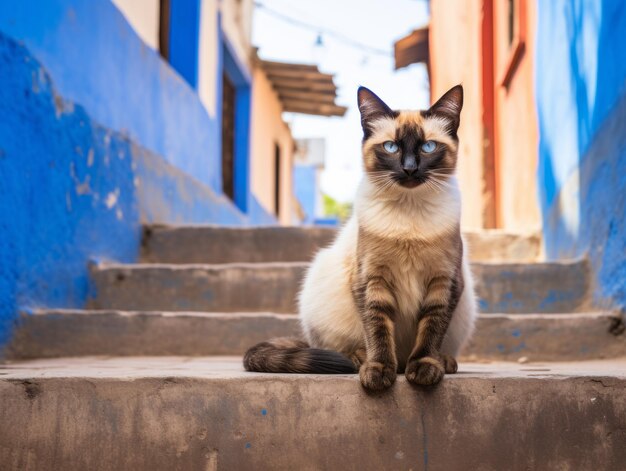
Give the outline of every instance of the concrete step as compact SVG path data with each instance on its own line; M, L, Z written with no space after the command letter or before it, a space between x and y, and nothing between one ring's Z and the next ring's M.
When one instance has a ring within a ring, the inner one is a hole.
M145 227L142 254L142 261L149 263L166 263L199 264L281 262L310 261L314 253L319 249L330 244L336 235L336 229L313 227L253 227L249 228L214 226L170 226L159 225ZM499 261L520 262L537 260L540 252L540 238L535 235L512 234L499 231L465 232L471 258L478 261Z
M7 358L16 359L95 355L182 355L191 356L214 355L240 355L255 343L275 337L301 335L296 315L260 313L137 312L51 310L22 315L14 337L6 352ZM524 357L529 360L582 360L626 356L626 334L619 335L620 318L609 313L566 314L482 315L478 321L476 333L462 357L474 360L517 360Z
M567 364L460 364L460 374L447 376L437 388L427 389L409 385L402 376L388 392L370 395L363 390L356 375L323 376L254 374L241 371L241 358L160 358L67 359L20 362L0 367L0 461L5 469L71 470L163 470L186 469L255 471L278 470L376 471L401 469L511 471L534 469L623 470L626 457L626 360Z
M216 264L226 263L295 262L309 261L319 248L329 245L335 238L336 230L331 228L307 227L287 227L273 226L249 228L199 225L201 226L149 226L144 229L144 237L142 251L142 260L149 263Z
M96 295L89 306L97 309L236 312L259 311L291 313L296 311L296 298L307 263L272 263L201 265L147 264L125 265L100 265L93 268L92 274ZM554 313L578 311L586 308L588 268L585 262L560 262L556 263L512 264L473 263L476 279L476 290L479 297L481 313Z
M535 262L541 258L541 238L536 234L522 234L508 233L498 230L484 230L482 231L468 231L464 232L464 236L467 243L471 259L474 261L518 263L525 262Z
M259 312L268 311L280 313L292 313L296 311L295 302L300 283L308 264L295 262L282 262L280 263L265 263L209 265L171 265L155 264L117 265L100 265L92 268L92 276L96 291L96 296L89 306L98 309L235 312Z
M476 282L476 291L479 298L479 308L481 312L490 313L554 313L578 311L590 308L589 278L589 266L585 260L575 261L543 262L537 263L473 263L472 268Z

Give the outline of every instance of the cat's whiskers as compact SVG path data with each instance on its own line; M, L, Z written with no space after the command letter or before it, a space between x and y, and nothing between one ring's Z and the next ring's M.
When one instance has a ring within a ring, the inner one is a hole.
M439 193L443 191L445 189L442 187L432 179L428 179L425 183L428 188L432 190L434 190L435 193Z
M395 185L396 182L391 177L388 172L379 171L377 172L372 172L368 174L369 179L374 185L377 194L381 194L384 193Z
M438 178L430 177L429 180L435 182L439 185L443 187L449 187L454 186L449 182Z
M454 175L454 172L447 172L446 169L439 169L439 168L435 170L430 170L426 172L427 175L431 175L439 177L450 177Z

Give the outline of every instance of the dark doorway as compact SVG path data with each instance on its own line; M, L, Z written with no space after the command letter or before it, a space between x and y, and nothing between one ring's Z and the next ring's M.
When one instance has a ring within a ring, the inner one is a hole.
M245 69L237 60L232 47L222 33L220 28L220 38L222 42L221 55L218 59L218 66L222 71L219 76L218 91L219 106L218 110L221 129L221 143L222 185L223 193L230 198L241 212L248 213L248 206L250 197L249 176L249 154L251 95L250 78Z
M275 142L274 162L275 174L275 213L278 218L280 214L281 180L281 155L280 146Z
M223 74L222 118L222 183L223 193L228 196L231 200L234 200L234 158L235 136L235 105L236 89L233 83L226 74Z
M170 23L170 15L171 11L170 6L170 0L160 0L159 36L159 52L164 59L169 62L169 56L170 58L169 49Z

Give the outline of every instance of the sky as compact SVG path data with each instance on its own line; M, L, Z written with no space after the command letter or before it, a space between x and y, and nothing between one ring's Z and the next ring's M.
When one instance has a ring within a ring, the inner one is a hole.
M360 147L362 135L355 93L360 84L370 88L394 109L420 109L428 107L429 95L427 71L423 64L415 64L394 72L393 43L413 30L425 25L428 20L428 2L424 0L257 0L253 21L252 43L259 48L259 54L262 59L299 63L317 64L322 72L334 74L338 92L337 104L350 107L343 118L331 118L289 113L283 114L295 138L322 137L326 139L326 165L321 177L321 187L323 192L342 202L352 201L362 174ZM355 47L324 33L325 29L336 32L365 47ZM272 11L314 26L309 28L291 23L276 16ZM314 46L321 32L323 46ZM371 48L384 54L372 52Z

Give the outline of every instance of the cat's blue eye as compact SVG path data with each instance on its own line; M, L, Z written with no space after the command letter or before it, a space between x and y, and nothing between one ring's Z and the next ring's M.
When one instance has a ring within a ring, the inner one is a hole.
M387 141L383 143L383 147L386 151L390 153L394 153L398 151L399 147L398 146L395 142L391 141Z
M433 141L425 141L421 146L421 151L425 153L432 153L436 148L437 147L435 142Z

